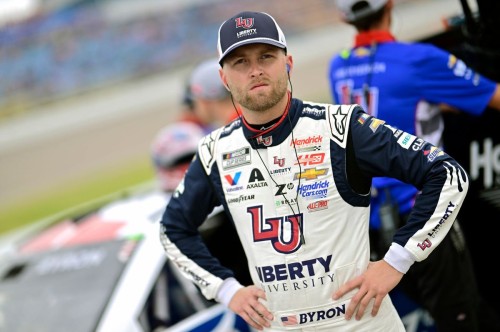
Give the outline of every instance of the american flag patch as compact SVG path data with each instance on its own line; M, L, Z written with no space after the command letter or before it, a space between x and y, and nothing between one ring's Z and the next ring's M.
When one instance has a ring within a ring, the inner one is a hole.
M281 317L281 321L284 326L290 326L297 325L297 319L295 315L289 315L287 316L283 316Z

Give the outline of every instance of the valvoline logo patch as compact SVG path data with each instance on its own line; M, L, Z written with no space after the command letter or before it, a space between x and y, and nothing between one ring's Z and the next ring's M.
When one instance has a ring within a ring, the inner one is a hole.
M228 183L232 186L233 186L237 185L239 180L241 176L241 172L237 172L233 175L229 174L225 175L225 178Z

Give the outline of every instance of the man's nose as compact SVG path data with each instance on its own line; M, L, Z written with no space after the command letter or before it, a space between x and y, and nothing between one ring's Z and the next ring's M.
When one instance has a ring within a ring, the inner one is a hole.
M263 71L262 68L262 67L259 63L255 62L250 64L250 72L252 76L257 76L261 75Z

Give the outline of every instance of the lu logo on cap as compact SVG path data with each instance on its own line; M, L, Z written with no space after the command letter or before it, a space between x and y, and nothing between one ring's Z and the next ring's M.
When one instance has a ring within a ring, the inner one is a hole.
M285 36L273 17L266 13L262 12L242 12L223 22L219 29L218 38L218 43L217 47L219 56L219 64L222 64L223 59L233 50L241 46L256 43L261 43L273 45L280 48L286 49L287 47Z
M235 18L236 28L244 28L248 29L254 26L254 20L253 18L249 18L245 19L241 17Z

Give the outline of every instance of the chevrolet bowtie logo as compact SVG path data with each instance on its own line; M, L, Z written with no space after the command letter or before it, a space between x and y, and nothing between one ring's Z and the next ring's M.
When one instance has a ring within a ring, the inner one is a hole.
M309 168L299 173L295 173L294 178L294 180L301 179L309 180L313 180L318 178L318 176L326 175L328 172L328 168L316 169L318 168Z

